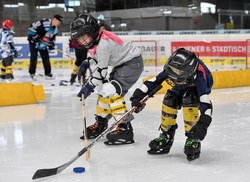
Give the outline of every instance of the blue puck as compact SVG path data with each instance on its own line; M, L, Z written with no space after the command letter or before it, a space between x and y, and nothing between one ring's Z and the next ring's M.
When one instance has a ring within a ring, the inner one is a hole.
M76 173L81 173L85 172L85 168L83 167L76 167L72 170Z

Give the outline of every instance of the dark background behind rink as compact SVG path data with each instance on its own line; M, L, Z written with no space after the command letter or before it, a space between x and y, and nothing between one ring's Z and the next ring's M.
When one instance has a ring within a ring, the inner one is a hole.
M250 8L250 0L209 0L205 3L210 3L208 7L204 8L201 0L117 0L35 0L0 0L0 19L1 23L5 19L9 19L13 21L15 26L15 36L26 36L28 26L33 22L43 18L52 18L54 14L61 14L64 18L64 24L59 27L59 35L63 35L63 33L69 32L69 24L78 13L90 13L95 17L105 24L107 29L113 31L150 31L155 30L159 31L172 30L196 30L219 29L250 29Z

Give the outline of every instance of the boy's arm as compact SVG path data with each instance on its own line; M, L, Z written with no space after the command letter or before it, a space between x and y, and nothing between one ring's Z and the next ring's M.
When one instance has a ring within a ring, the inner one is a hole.
M152 91L153 89L162 84L162 83L165 79L163 72L162 72L157 75L157 76L150 79L146 81L142 84L140 88L138 88L134 91L133 95L130 99L132 103L132 107L134 107L134 106L138 108L139 109L135 110L136 113L140 112L145 106L145 102L144 104L141 104L141 99L142 99ZM151 97L153 96L152 94Z

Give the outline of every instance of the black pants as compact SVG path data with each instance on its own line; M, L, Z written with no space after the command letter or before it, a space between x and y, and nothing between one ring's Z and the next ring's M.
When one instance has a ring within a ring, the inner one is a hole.
M75 49L76 60L75 65L79 67L86 58L87 60L87 49L83 48L79 49Z
M10 57L3 58L2 64L4 67L11 66L13 62L13 56L8 56Z
M49 54L47 49L43 50L39 50L35 48L35 44L30 42L29 41L30 52L31 56L30 54L30 61L29 72L30 74L34 74L36 73L37 61L38 52L39 52L42 59L43 66L45 71L45 75L47 75L51 74L51 66L50 61Z
M15 78L13 76L13 70L12 72L13 65L12 67L13 60L13 56L8 56L10 57L3 58L2 63L1 73L0 78L5 79Z

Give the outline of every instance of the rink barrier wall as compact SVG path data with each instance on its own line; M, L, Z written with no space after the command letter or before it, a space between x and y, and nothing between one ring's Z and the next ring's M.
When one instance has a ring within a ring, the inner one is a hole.
M248 39L250 30L238 31L234 30L230 31L207 30L199 33L198 31L186 32L185 31L168 33L160 32L156 33L152 32L116 32L122 39L132 41L136 47L140 48L141 50L145 66L163 66L168 58L177 48L182 47L192 51L196 52L200 59L213 71L237 70L250 68L249 60L247 54L250 49L250 42L246 40ZM27 37L14 37L15 46L20 56L14 59L14 69L28 69L30 56L29 47ZM73 65L73 61L59 51L55 50L49 50L49 55L52 63L52 67L69 67ZM57 36L56 42L56 46L58 49L71 55L71 57L75 57L75 53L69 53L69 36ZM42 66L40 56L38 56L38 67Z
M250 70L240 70L236 71L222 71L212 72L213 77L214 81L213 89L220 88L226 88L237 87L246 86L250 86Z
M38 101L42 101L46 100L46 99L43 87L42 85L32 85L32 84L28 82L26 83L0 83L0 106L10 106L17 105L34 104L38 102Z
M212 72L213 77L214 81L214 85L213 85L212 89L224 88L239 87L246 86L250 86L250 70L239 70L237 71L220 71ZM157 94L164 94L168 92L166 91L172 87L169 85L164 81L162 85L163 86L162 89L157 92ZM149 79L156 76L151 76L148 78L143 79L143 83L144 82Z

